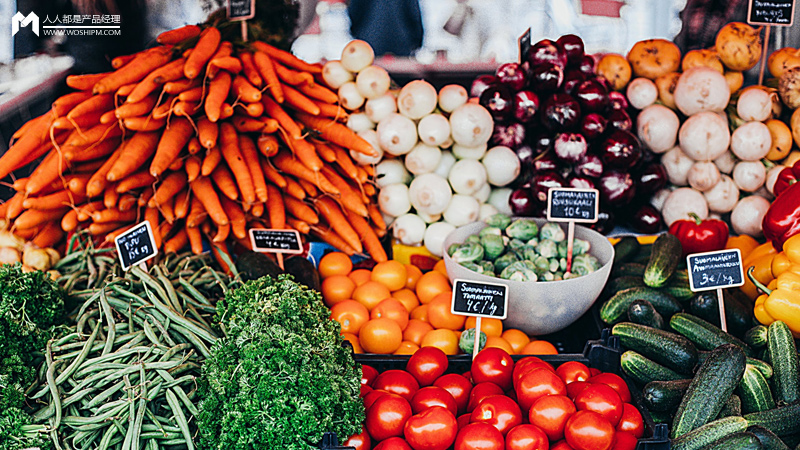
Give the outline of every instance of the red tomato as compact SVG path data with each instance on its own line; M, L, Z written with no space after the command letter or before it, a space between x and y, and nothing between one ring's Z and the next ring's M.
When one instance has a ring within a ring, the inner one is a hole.
M574 400L575 405L578 410L587 410L597 412L610 422L612 426L616 426L622 415L623 407L623 403L616 391L608 385L600 384L592 384L577 395Z
M458 432L455 442L454 450L504 450L504 439L501 433L494 427L485 423L470 423Z
M520 379L516 387L517 399L522 409L529 410L534 401L540 397L547 395L566 395L566 386L562 380L553 372L545 368L538 367L523 375Z
M584 364L577 361L569 361L562 364L556 368L556 374L568 385L575 381L585 381L591 378L589 368Z
M592 376L595 376L603 372L596 368L590 368L590 372Z
M632 434L628 432L621 431L617 431L615 434L614 445L612 446L612 450L635 450L638 441L637 437Z
M517 361L512 372L512 377L513 383L515 387L519 379L523 375L534 368L539 367L543 367L553 371L556 371L551 364L542 360L541 358L534 356L528 356Z
M457 422L455 416L445 408L440 406L434 406L410 417L404 427L404 435L406 440L414 450L445 450L454 442L457 432Z
M495 347L491 347L480 351L472 362L471 371L472 378L475 383L492 382L501 387L505 391L512 387L512 375L514 367L514 363L511 357L505 350Z
M382 390L399 395L409 401L419 388L419 382L409 373L402 370L388 370L378 375L372 385L373 389Z
M522 414L518 404L504 395L495 395L484 398L475 409L471 412L470 423L481 422L487 423L495 427L505 436L510 429L522 423Z
M418 382L420 386L429 386L447 370L448 364L447 356L442 350L437 347L423 347L416 351L409 359L406 366L406 371L413 375Z
M457 374L446 374L437 379L434 383L434 386L441 387L450 393L455 400L458 407L458 413L464 413L467 409L471 391L473 386L471 382L464 376Z
M370 408L377 398L378 398L388 393L382 390L372 390L366 394L363 398L363 402L366 410Z
M574 399L582 391L591 385L591 383L584 381L575 381L566 385L567 395L569 398Z
M367 365L362 365L362 370L361 385L367 385L371 387L375 379L378 375L378 371L371 366Z
M459 416L458 415L457 421L459 430L463 428L470 423L470 418L471 414L467 413L468 414L463 414Z
M341 445L345 447L353 447L357 450L371 450L371 440L369 434L363 426L361 432L350 437Z
M471 413L479 404L486 397L494 395L503 395L503 390L496 384L489 382L475 384L470 392L468 404L466 410Z
M563 439L564 435L564 428L567 421L576 411L574 403L567 397L563 395L547 395L536 400L529 410L529 422L543 430L551 441Z
M391 437L377 444L372 450L412 450L408 443L402 438L398 437Z
M599 383L609 385L616 390L623 402L631 403L631 395L627 383L618 375L611 373L601 373L591 377L588 381L591 383Z
M467 371L461 374L461 375L465 377L471 384L475 384L474 380L472 379L472 375L470 371Z
M435 406L439 406L444 407L450 411L454 416L458 413L456 401L450 393L444 389L436 386L427 386L418 390L412 398L410 405L414 414L418 414L426 409Z
M506 436L505 450L549 450L549 443L547 435L537 426L529 424L521 424L511 429Z
M616 426L617 430L633 434L637 438L641 438L644 433L644 425L642 416L639 410L633 405L629 403L624 403L621 417Z
M575 450L565 441L567 440L562 440L553 444L550 448L550 450Z
M361 384L360 387L360 391L359 398L363 398L370 392L374 390L369 386L365 384Z
M411 408L408 401L398 395L390 394L386 394L376 399L366 413L365 426L371 437L376 441L381 441L390 437L403 435L403 427L412 414Z
M598 413L584 410L585 411L578 411L569 418L565 426L565 437L570 446L577 450L609 450L613 444L615 431L611 423Z

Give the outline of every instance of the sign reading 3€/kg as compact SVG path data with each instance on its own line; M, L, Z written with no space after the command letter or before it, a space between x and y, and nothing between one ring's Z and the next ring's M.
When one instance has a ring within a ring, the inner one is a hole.
M502 284L469 281L460 279L455 279L453 286L453 293L451 305L451 312L454 314L505 319L507 315L507 286Z
M591 223L598 220L599 199L599 191L594 189L560 188L552 188L548 190L547 209L547 219L551 221L567 221Z
M687 256L687 265L689 269L690 287L693 292L741 286L744 284L744 277L740 249L730 249L710 252L691 254Z

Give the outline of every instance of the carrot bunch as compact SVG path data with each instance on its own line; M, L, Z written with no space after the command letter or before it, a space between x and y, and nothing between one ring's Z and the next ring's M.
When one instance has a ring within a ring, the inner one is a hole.
M385 234L385 223L374 204L373 168L355 164L349 152L373 154L373 146L340 123L347 118L336 94L323 84L320 65L307 63L287 52L258 41L235 45L224 39L217 28L190 25L163 33L157 40L162 45L113 60L114 72L68 76L67 85L76 90L57 99L49 112L28 122L15 133L12 147L0 158L0 178L44 156L30 176L14 181L15 195L0 206L0 216L12 221L16 233L46 246L57 245L67 233L83 228L107 243L139 221L150 220L159 246L168 253L189 246L196 253L202 252L203 235L214 244L215 250L227 251L227 242L234 241L249 249L248 227L293 228L306 235L312 234L347 253L368 252L379 262L387 258L378 238Z

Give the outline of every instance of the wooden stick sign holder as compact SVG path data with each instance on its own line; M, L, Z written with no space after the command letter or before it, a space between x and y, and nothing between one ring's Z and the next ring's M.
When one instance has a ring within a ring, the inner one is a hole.
M595 189L561 188L552 188L548 190L547 205L547 220L554 222L568 222L567 241L567 264L565 278L571 271L574 243L575 223L592 223L597 222L599 210L599 191Z
M762 86L763 82L765 68L767 64L767 59L771 26L779 26L790 27L793 23L795 8L795 0L774 0L770 1L760 0L749 0L748 4L747 23L751 25L762 25L765 27L764 38L762 44L762 52L760 63L758 84Z
M136 265L143 270L148 271L145 262L156 256L158 252L152 228L149 221L144 221L132 227L128 230L116 237L114 241L121 265L124 271L129 270L132 266Z
M689 272L690 290L696 292L713 290L717 291L721 329L727 332L723 288L737 287L744 285L744 276L740 249L730 249L717 251L691 254L687 256L687 265Z
M242 40L246 42L248 41L247 25L246 21L253 18L255 15L255 0L227 0L227 15L229 20L234 21L240 21L241 25L241 32Z
M473 352L473 360L477 355L480 349L481 323L482 317L493 318L501 320L507 318L508 294L508 289L506 285L497 283L477 282L461 279L454 279L451 303L451 313L458 315L472 316L476 317L475 338Z
M275 253L279 267L284 270L283 254L299 254L303 252L302 242L298 231L289 229L262 229L250 228L249 235L253 251L269 253Z

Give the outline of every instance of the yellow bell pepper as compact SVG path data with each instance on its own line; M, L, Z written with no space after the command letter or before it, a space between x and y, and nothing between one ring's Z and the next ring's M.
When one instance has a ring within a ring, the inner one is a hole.
M756 319L760 323L766 326L770 325L770 324L776 320L768 314L764 306L764 303L769 296L766 294L761 294L756 300L754 308L754 315Z
M751 252L753 252L759 245L758 241L752 237L746 234L743 234L738 236L730 236L727 241L725 248L730 249L738 248L740 251L742 260L747 259Z
M767 243L770 248L764 248L764 245L760 246L752 252L750 256L743 263L743 267L746 272L750 267L754 267L753 274L756 280L763 284L768 284L771 279L773 279L771 264L777 252L771 244ZM754 299L759 295L758 290L749 277L740 288L749 298Z
M789 270L785 271L766 287L753 276L754 269L748 269L748 276L754 282L755 286L766 294L766 299L763 294L757 299L754 313L759 321L772 319L784 321L794 333L800 333L800 273Z
M784 252L776 254L771 263L771 268L772 276L776 278L790 268L792 264L792 262Z
M800 235L795 235L786 240L783 247L783 252L792 263L796 264L800 264Z

